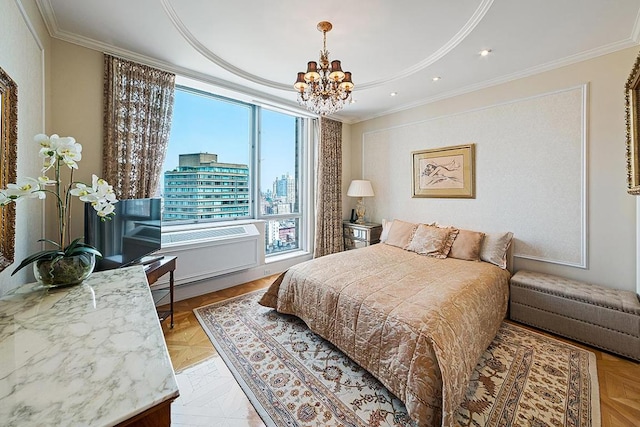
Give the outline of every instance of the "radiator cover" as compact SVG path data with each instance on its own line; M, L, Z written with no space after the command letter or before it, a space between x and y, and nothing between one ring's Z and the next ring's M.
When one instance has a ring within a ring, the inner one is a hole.
M176 285L202 280L225 274L256 267L262 264L261 255L264 242L255 224L243 224L223 227L192 229L168 232L163 232L161 254L168 256L178 256L174 279ZM168 283L169 279L165 278L160 284Z

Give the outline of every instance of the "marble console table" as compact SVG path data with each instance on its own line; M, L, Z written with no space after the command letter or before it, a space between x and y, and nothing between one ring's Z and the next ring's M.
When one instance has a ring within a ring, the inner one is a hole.
M102 426L126 425L131 421L162 412L162 419L170 418L170 404L179 394L173 370L143 267L133 267L94 273L80 286L48 291L35 284L23 285L0 299L0 425L5 426ZM163 425L155 421L153 425Z

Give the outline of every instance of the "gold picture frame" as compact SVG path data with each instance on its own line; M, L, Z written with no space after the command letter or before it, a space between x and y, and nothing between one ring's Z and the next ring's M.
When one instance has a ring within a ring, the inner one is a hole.
M640 195L640 143L639 138L640 118L640 54L639 54L629 77L625 85L625 106L626 138L627 181L627 193L634 195Z
M412 197L439 198L475 198L475 144L467 144L412 152L412 163L413 167L412 180Z
M18 96L16 84L2 68L0 68L0 188L6 188L8 184L16 182L17 149L17 104ZM15 204L11 202L8 206L0 207L0 272L14 262L15 235Z

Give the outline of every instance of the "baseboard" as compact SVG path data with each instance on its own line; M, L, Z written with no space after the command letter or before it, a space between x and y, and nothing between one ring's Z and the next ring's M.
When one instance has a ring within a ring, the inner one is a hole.
M293 265L312 259L312 254L301 252L291 257L279 257L274 261L267 260L266 264L256 267L232 273L217 276L194 282L181 284L175 287L174 294L174 301L180 301L213 292L225 289L285 271ZM167 297L158 302L158 305L169 304L169 298Z

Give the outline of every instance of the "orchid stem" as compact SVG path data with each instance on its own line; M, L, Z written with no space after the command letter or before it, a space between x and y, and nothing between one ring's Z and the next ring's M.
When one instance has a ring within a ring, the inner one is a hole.
M64 239L65 231L65 220L64 222L65 214L65 207L63 201L60 197L60 161L61 160L57 159L55 168L56 186L56 190L58 209L59 235L59 242L60 248L63 248Z

